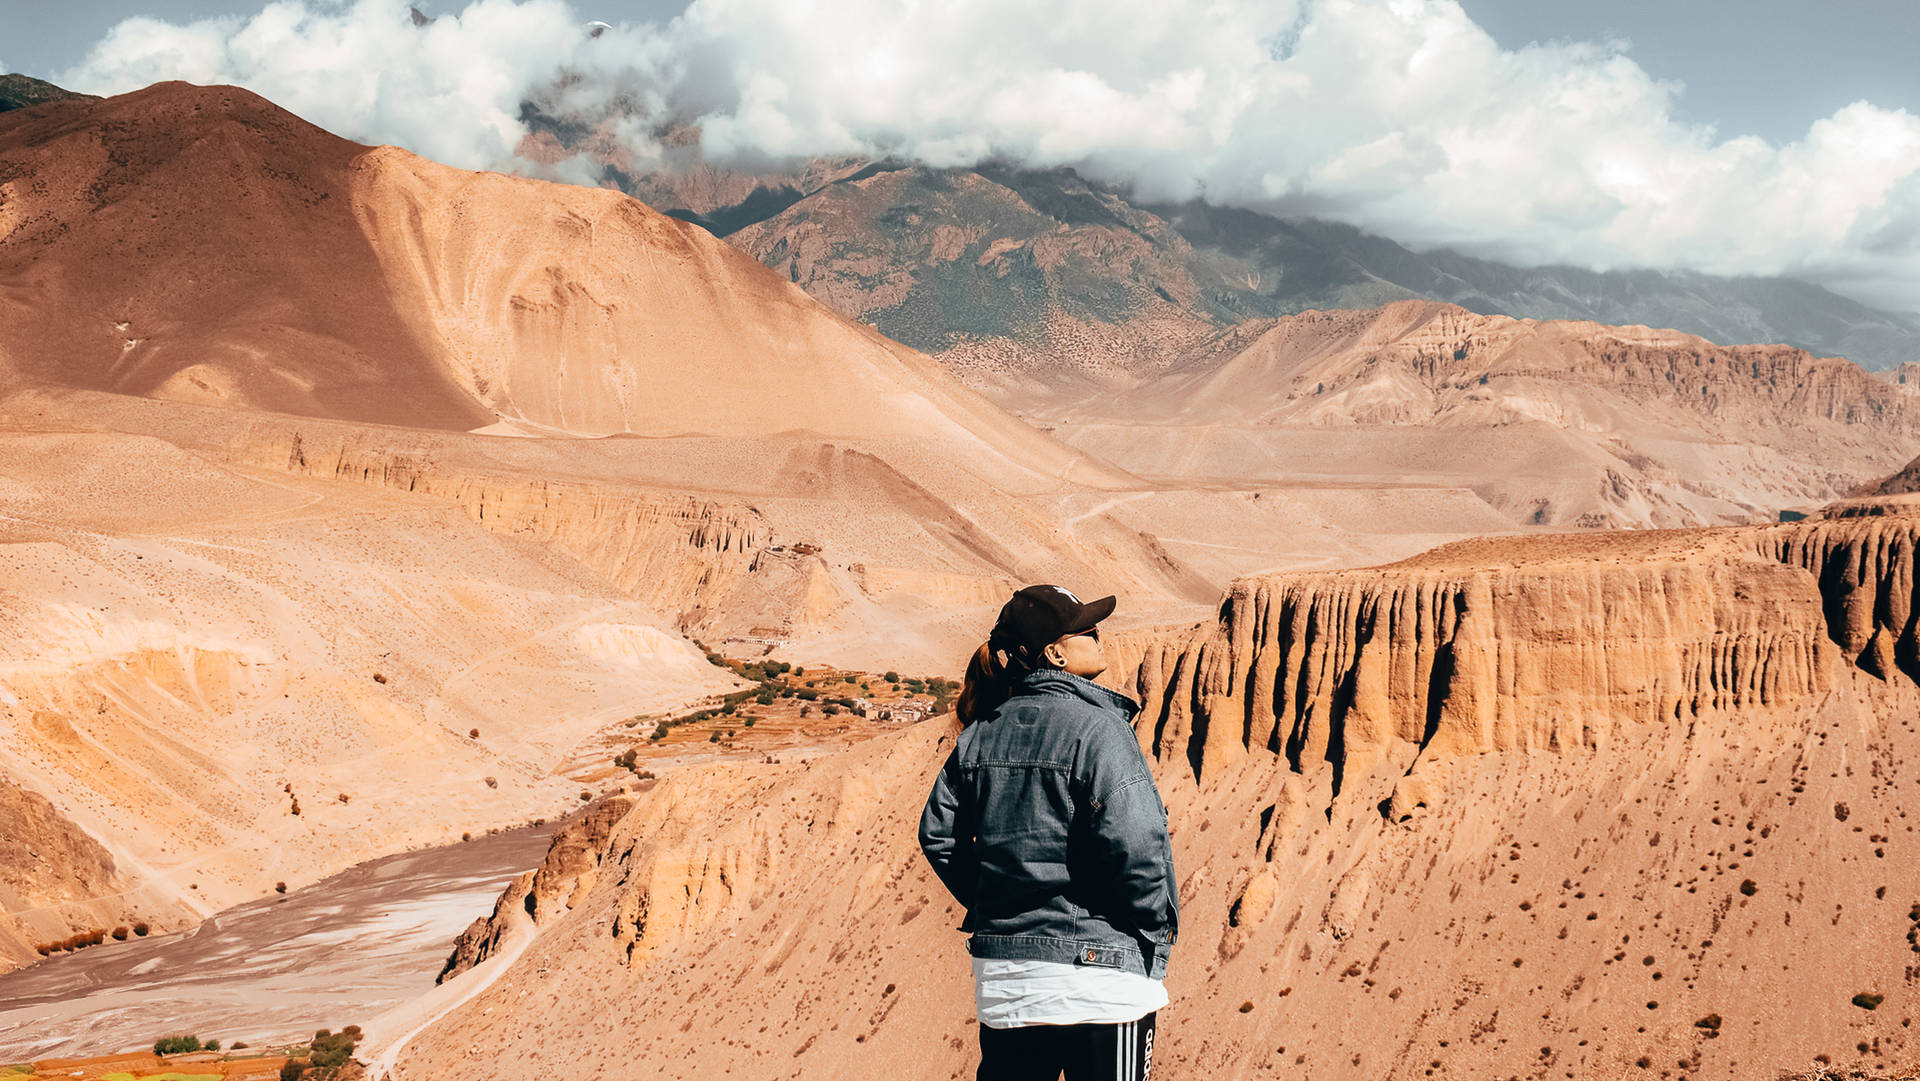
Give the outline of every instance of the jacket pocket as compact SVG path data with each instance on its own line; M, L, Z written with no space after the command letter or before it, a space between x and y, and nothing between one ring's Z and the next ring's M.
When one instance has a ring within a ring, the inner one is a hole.
M1110 947L1088 945L1080 948L1076 960L1076 964L1100 967L1117 968L1126 967L1130 959L1127 951Z

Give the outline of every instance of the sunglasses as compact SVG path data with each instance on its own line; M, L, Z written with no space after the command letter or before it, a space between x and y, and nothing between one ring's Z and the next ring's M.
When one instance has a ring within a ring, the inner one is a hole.
M1097 643L1100 639L1100 634L1098 626L1096 626L1067 637L1088 637Z

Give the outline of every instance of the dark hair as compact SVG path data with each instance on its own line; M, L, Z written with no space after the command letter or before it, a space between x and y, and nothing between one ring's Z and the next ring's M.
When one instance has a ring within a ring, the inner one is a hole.
M996 709L1010 697L1015 684L1037 666L1024 650L990 637L975 650L966 668L962 687L955 704L955 712L962 726L969 725Z

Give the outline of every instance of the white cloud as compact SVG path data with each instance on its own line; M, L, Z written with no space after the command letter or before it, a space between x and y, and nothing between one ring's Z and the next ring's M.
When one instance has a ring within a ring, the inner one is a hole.
M619 26L594 39L565 0L478 0L422 29L411 26L404 0L279 1L252 17L170 25L143 18L120 23L63 82L83 91L118 92L164 78L240 83L335 131L360 140L392 142L462 167L515 167L520 101L532 96L557 115L594 121L624 113L616 133L638 167L661 159L649 133L659 121L699 122L709 155L757 160L788 155L886 153L947 166L997 156L1133 182L1151 198L1205 194L1214 201L1337 218L1416 245L1450 245L1519 262L1566 262L1602 268L1637 265L1811 277L1880 303L1920 305L1920 117L1859 102L1838 111L1783 147L1676 122L1668 109L1675 87L1651 79L1615 42L1501 48L1451 0L1071 0L1040 6L1021 0L696 0L671 23ZM590 182L590 164L573 160L548 172Z

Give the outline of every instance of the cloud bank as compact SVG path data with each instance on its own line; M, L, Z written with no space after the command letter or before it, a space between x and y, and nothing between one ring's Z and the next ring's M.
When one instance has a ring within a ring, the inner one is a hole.
M1157 200L1204 196L1214 202L1342 220L1416 246L1447 246L1523 264L1566 263L1602 269L1635 266L1804 277L1880 305L1920 309L1920 117L1858 101L1817 122L1797 141L1781 146L1674 121L1668 105L1679 87L1651 79L1617 43L1562 43L1503 50L1451 0L1065 0L1042 7L1019 0L695 0L674 20L584 31L596 12L558 0L481 0L417 27L404 0L276 0L254 16L173 24L141 17L118 24L61 83L82 91L115 94L169 78L240 84L337 133L472 168L532 168L514 157L526 132L520 102L539 99L551 114L588 123L616 120L615 137L639 169L662 160L652 134L671 124L699 124L709 160L747 162L825 154L891 155L943 166L1006 158L1041 167L1068 164ZM579 161L560 166L560 176L590 183L596 173Z

